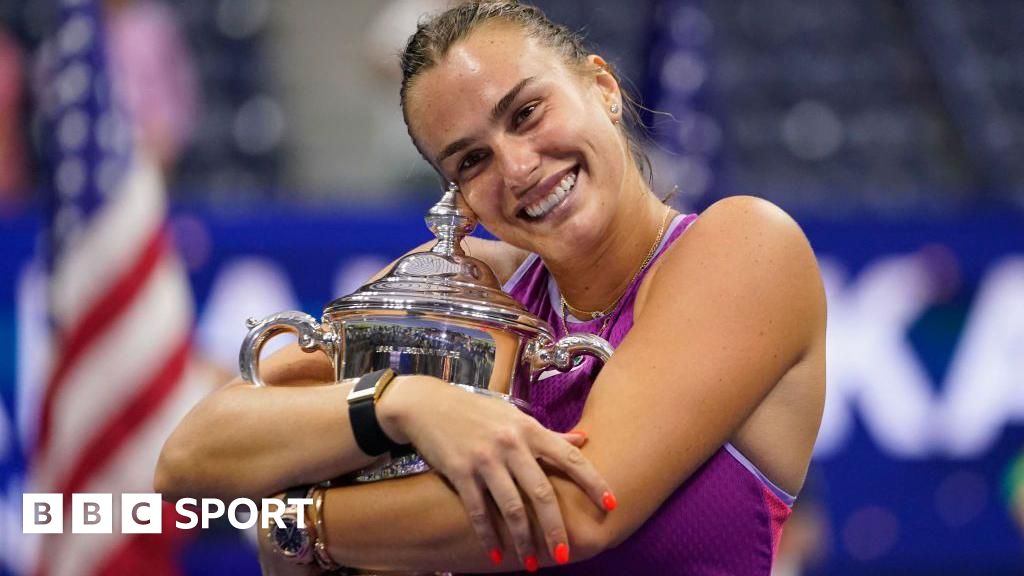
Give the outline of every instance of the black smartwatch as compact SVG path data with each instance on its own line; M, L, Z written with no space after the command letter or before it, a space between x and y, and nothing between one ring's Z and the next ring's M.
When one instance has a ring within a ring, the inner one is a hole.
M390 439L381 428L376 414L375 405L386 387L395 376L395 372L390 367L363 375L353 388L347 398L350 422L355 439L360 449L365 453L372 456L377 456L403 447Z

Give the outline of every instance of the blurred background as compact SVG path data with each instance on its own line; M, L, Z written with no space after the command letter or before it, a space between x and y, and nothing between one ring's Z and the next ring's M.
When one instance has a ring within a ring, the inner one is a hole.
M233 375L246 319L291 308L316 314L332 298L350 291L389 260L429 238L421 217L439 193L438 180L410 143L399 111L397 55L420 15L444 7L444 0L106 0L95 15L87 1L0 1L0 574L28 574L42 551L79 566L66 573L135 573L127 552L112 560L21 534L21 494L26 491L142 491L163 435L195 398ZM536 2L556 21L581 30L627 81L645 107L657 186L678 208L698 211L723 196L752 193L781 205L803 226L819 257L829 296L828 400L810 478L786 530L776 574L1010 575L1024 573L1024 394L1024 10L1020 0L644 0L549 0ZM183 535L160 549L167 566L156 571L154 548L142 547L148 573L188 574L259 573L249 539L225 525ZM145 378L109 384L109 373L89 370L90 351L108 362L139 356ZM160 282L180 283L176 296L131 299ZM135 484L106 484L103 477L139 477ZM128 550L119 540L91 548ZM137 455L119 456L141 437ZM137 176L144 158L152 179Z

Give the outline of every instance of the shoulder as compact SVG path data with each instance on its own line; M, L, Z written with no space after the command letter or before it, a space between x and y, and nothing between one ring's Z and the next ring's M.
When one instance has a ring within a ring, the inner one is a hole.
M781 242L780 248L810 254L810 247L804 234L796 220L779 207L766 200L752 196L732 196L718 201L701 213L691 226L688 235L691 242L712 242L734 244L750 248L761 246L771 247L767 243Z
M482 261L489 265L497 277L500 283L504 284L515 272L529 255L528 251L512 246L504 242L495 240L489 240L473 237L468 237L463 240L465 250L469 255Z
M824 294L815 256L803 232L795 220L779 207L766 200L749 196L735 196L720 200L704 211L666 252L646 279L637 300L638 315L643 306L659 293L672 294L680 286L697 284L718 295L761 299L765 302L781 298L794 308L807 308L808 319L823 317Z
M796 221L783 210L769 201L751 196L733 196L718 201L705 210L690 226L683 237L667 250L659 268L677 269L682 261L692 260L700 253L709 253L709 258L758 264L757 268L771 267L783 271L790 266L806 264L815 259L808 241ZM783 260L773 259L784 256Z

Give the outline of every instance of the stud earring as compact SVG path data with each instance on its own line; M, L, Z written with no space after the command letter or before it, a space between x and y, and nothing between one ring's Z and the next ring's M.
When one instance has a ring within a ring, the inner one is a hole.
M610 112L613 114L617 114L619 111L619 107L617 103L613 103L610 107Z

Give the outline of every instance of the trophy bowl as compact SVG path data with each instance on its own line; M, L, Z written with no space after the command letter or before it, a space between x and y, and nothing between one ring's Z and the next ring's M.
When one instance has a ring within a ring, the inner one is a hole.
M506 401L529 413L529 388L537 383L536 376L547 369L569 370L575 357L587 353L607 362L613 350L603 338L589 334L568 335L556 341L551 326L502 291L494 274L486 264L465 254L460 241L476 227L475 219L465 207L457 188L452 184L424 219L438 240L429 251L408 254L397 261L385 276L371 281L352 294L336 299L325 307L320 322L303 312L284 312L248 322L249 331L242 344L239 359L241 378L257 386L265 385L258 373L261 347L276 334L294 332L303 351L325 353L333 365L336 380L356 379L369 372L390 367L399 375L430 375L471 392ZM365 482L405 476L429 470L429 465L415 452L394 455L352 475L351 481Z

